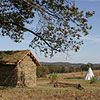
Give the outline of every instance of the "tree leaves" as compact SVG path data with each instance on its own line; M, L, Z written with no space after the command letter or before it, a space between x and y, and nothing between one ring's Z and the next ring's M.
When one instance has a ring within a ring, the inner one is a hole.
M40 52L44 53L45 56L52 56L56 53L60 52L64 52L64 53L70 50L75 50L75 51L79 50L81 44L82 46L83 42L82 40L81 42L82 32L85 36L86 35L88 34L88 30L92 30L92 26L88 26L88 18L92 16L96 13L93 10L92 12L88 11L89 12L80 11L71 0L0 0L1 4L0 5L0 24L1 32L2 36L8 36L16 42L21 42L24 38L24 33L27 31L33 34L33 39L30 44L29 46L33 48L34 49L39 48ZM32 25L34 28L34 20L37 20L38 22L37 27L33 29L35 30L30 30L30 27L26 27L26 24Z

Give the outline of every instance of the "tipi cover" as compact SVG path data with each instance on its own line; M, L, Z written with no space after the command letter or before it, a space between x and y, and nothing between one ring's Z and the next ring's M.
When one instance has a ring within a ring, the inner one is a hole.
M94 75L92 71L91 66L88 70L88 71L85 76L84 79L85 80L91 80L92 77L94 77Z

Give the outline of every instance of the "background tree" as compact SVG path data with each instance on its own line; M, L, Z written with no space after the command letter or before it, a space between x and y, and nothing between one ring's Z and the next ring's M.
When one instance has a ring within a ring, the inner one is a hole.
M42 52L46 55L44 56L52 56L56 53L60 52L64 52L64 53L70 50L74 50L77 51L83 43L84 42L80 39L83 35L87 35L89 30L93 27L92 26L88 26L88 18L92 16L94 13L94 11L90 12L91 11L86 12L82 11L79 11L78 7L76 7L74 1L70 0L0 0L0 21L1 35L4 36L8 36L16 42L21 42L24 38L24 36L25 32L29 32L33 34L33 39L30 44L29 46L33 48L39 48L40 52ZM34 19L35 21L37 17L38 19L38 27L31 30L30 27L26 27L28 24L32 26L34 26Z

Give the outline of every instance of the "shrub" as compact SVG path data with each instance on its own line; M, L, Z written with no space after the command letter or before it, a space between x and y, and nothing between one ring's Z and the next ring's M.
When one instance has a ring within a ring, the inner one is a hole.
M51 83L55 83L57 81L58 75L57 73L53 73L49 75L49 80L50 78Z

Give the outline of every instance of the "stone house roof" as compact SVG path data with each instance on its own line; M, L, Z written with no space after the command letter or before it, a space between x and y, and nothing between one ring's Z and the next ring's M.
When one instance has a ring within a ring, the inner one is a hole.
M36 65L36 66L40 66L40 64L33 54L32 54L30 50L18 50L16 51L0 51L0 64L15 64L15 65L20 62L28 55L30 55Z

